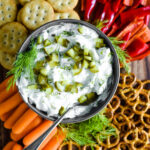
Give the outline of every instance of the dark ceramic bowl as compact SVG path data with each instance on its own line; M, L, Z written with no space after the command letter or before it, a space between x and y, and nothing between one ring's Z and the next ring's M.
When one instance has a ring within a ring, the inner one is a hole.
M110 80L110 84L108 85L106 90L100 95L98 96L96 100L98 101L97 106L92 108L88 113L83 115L77 116L73 118L67 118L62 121L62 123L75 123L79 122L84 121L92 117L102 110L108 103L111 99L115 93L119 81L120 71L120 67L118 58L116 52L113 47L110 41L104 33L103 33L94 26L93 25L83 21L71 19L66 19L62 20L58 20L50 22L42 26L30 34L21 47L19 52L21 52L26 51L29 45L31 38L35 38L44 30L52 26L58 25L61 23L69 23L80 24L88 27L92 29L98 33L99 37L103 38L105 42L105 43L111 50L113 54L113 59L112 63L113 71L112 77L108 80ZM48 116L47 113L39 110L32 104L24 102L30 107L30 108L42 117L49 120L55 121L57 118L52 116Z

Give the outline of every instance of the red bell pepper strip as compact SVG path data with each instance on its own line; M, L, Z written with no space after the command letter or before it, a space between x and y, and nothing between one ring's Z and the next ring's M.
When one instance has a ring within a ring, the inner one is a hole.
M97 0L97 2L104 4L108 1L106 0Z
M132 6L133 4L133 0L123 0L123 4L126 6Z
M134 2L132 6L132 8L136 8L141 4L142 0L134 0Z
M145 16L150 14L150 6L145 6L147 7L143 7L135 9L131 9L120 14L121 24L123 25L128 23L133 20L137 17L140 17Z
M122 48L124 50L128 41L129 40L131 36L131 32L128 32L121 40L125 42L119 45L121 49Z
M85 9L85 0L81 0L81 11L84 11Z
M103 11L100 17L100 21L104 21L107 11L111 10L110 9L110 2L106 2L105 6L104 7Z
M96 5L96 0L86 0L85 11L84 16L84 20L89 20L90 18L90 16L93 10Z
M112 3L112 9L115 13L118 12L121 2L121 0L113 0Z
M145 16L144 22L148 27L150 19L150 15L146 15L148 16Z
M150 55L150 49L147 50L143 53L135 57L131 58L130 62L131 61L134 61L143 59L149 55Z
M148 44L147 44L140 38L135 39L132 43L131 43L127 49L127 51L130 57L135 57L143 53L149 48Z
M111 36L118 30L119 26L118 27L117 23L114 23L112 26L111 30L110 31L107 35L107 36Z

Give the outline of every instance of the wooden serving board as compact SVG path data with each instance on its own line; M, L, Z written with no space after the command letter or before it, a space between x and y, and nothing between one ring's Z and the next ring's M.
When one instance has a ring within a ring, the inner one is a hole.
M133 72L136 76L138 79L143 80L147 80L149 79L150 81L150 56L144 59L145 60L136 61L131 63L131 72ZM7 142L10 141L10 133L9 135L10 131L5 129L4 130L3 124L4 123L0 121L0 150L2 150L2 149ZM0 82L4 80L6 77L6 72L8 72L4 69L2 68L4 67L0 66ZM79 3L76 9L79 13L82 19L83 13L79 11L80 9L80 5Z

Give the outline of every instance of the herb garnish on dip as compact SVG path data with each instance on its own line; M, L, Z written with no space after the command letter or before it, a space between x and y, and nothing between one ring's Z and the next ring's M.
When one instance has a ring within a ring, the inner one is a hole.
M37 56L35 60L35 64L33 69L34 73L34 78L35 79L31 80L29 72L23 73L17 83L21 93L25 100L31 103L35 104L37 109L47 112L48 115L55 116L62 115L68 107L72 107L74 103L78 102L82 103L89 99L91 99L98 95L102 94L108 85L108 79L112 74L112 59L111 50L105 46L104 40L98 36L98 34L93 30L87 27L86 26L68 23L64 23L59 25L53 26L45 30L38 36L36 44L37 52ZM67 117L71 118L81 113L85 113L90 110L90 106L82 108L77 108L70 112Z

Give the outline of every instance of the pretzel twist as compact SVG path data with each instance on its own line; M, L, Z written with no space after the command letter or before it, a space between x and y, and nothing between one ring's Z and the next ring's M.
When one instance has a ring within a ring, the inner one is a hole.
M65 150L63 149L67 148L67 150L71 150L76 149L77 150L81 150L81 146L78 144L72 141L68 141L66 142L65 142L60 145L58 150Z
M96 144L88 144L90 145L85 145L83 148L83 150L102 150L102 147L101 147Z

